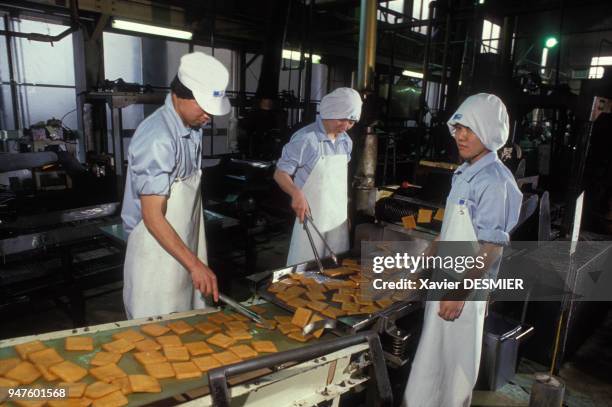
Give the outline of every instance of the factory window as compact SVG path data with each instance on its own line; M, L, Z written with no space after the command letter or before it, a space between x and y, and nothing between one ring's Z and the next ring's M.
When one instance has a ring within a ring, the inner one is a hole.
M230 140L235 136L229 132L234 132L233 120L235 120L233 109L228 115L218 116L214 117L211 124L204 129L204 135L202 149L204 155L213 155L224 154L230 152ZM202 52L209 55L213 55L227 68L230 73L230 80L228 84L227 90L231 91L235 89L234 76L236 60L236 53L232 50L220 48L215 48L213 52L212 47L195 46L194 51Z
M612 56L600 56L598 57L594 57L592 58L588 76L589 79L599 79L603 77L605 69L604 66L612 66Z
M395 24L403 22L404 20L400 14L404 15L404 0L393 0L389 1L383 1L379 3L379 6L387 10L377 10L377 17L379 21L383 21L387 23Z
M485 19L483 23L481 53L498 53L500 34L500 25L495 24L490 21Z
M412 18L416 20L427 20L429 16L429 6L432 0L414 0L413 3L412 14ZM427 28L425 25L411 28L414 31L423 34L427 34Z
M72 36L71 34L52 44L44 42L32 41L22 38L12 38L11 43L13 51L14 73L14 78L18 85L17 100L13 101L11 97L8 68L8 64L3 62L1 66L3 119L5 125L9 128L14 121L12 117L12 109L15 104L19 106L21 127L27 128L34 124L53 118L62 119L65 126L73 129L77 128L76 104L74 63ZM27 33L36 33L48 35L56 35L66 30L69 26L42 21L37 21L25 19L10 19L10 26L5 28L10 30ZM2 60L7 61L6 39L2 36ZM12 105L10 115L6 108L8 104Z
M189 47L187 43L155 38L144 37L104 32L104 47L105 77L109 80L116 80L120 78L127 82L148 85L158 88L168 88L170 83L178 71L181 56L189 52ZM230 125L231 115L227 115L214 118L212 125L204 129L203 151L205 155L219 154L228 152L228 134ZM122 110L122 121L123 129L134 130L144 118L155 110L158 106L140 105L131 105ZM227 68L231 74L235 68L235 56L233 51L219 48L213 49L209 47L195 46L193 50L216 56ZM234 75L230 74L230 82L227 89L231 91L234 87ZM214 143L211 139L210 134L214 134ZM110 111L108 117L110 129Z
M106 80L114 81L120 79L129 83L143 83L142 52L142 45L140 37L128 35L104 32L103 37L104 61L104 71ZM135 129L140 122L144 119L144 106L136 104L122 108L122 129ZM111 127L110 118L111 118L110 111L108 111L107 118L108 122L109 136ZM112 143L107 144L112 147Z

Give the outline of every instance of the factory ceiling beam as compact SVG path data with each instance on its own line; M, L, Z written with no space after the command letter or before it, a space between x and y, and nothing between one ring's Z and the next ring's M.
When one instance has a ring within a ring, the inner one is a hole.
M15 37L24 38L32 41L47 42L52 43L61 41L64 38L78 30L80 26L78 11L77 0L70 0L70 11L71 23L69 28L57 35L51 35L36 33L25 33L17 31L4 30L0 30L0 35L4 35L8 37Z

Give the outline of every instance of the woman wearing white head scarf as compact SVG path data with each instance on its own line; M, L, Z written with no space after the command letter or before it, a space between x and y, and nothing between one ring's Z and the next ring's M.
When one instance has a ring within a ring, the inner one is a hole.
M502 101L495 95L481 93L468 98L451 118L448 125L464 163L455 171L452 181L452 187L447 200L441 233L427 250L426 255L443 257L450 246L438 243L447 241L462 242L473 251L466 254L485 257L485 268L465 270L465 279L496 278L503 248L509 241L509 232L517 223L520 211L522 196L511 173L498 158L496 151L504 145L508 136L508 114ZM486 301L465 300L471 292L464 290L453 292L452 297L445 297L440 301L427 301L421 336L405 392L402 407L452 407L469 406L478 374Z
M297 131L283 149L282 155L277 164L274 179L279 185L292 199L292 208L296 215L288 257L287 266L315 259L302 224L306 214L310 213L316 226L324 235L332 250L339 253L349 249L347 212L348 200L348 164L352 148L352 141L346 132L360 119L362 101L358 92L350 88L339 88L322 98L320 106L320 113L315 122ZM324 245L317 235L313 234L314 241L320 255L325 256Z

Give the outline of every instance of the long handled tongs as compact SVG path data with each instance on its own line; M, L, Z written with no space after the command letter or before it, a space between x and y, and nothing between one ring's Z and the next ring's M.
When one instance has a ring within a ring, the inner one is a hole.
M314 223L312 218L310 214L306 214L304 219L303 226L306 232L318 266L320 272L323 273L324 269L317 249L315 244L308 224L310 224L313 228L329 252L332 259L334 263L338 266L339 265L337 257L335 253L331 248L322 234L318 229Z
M219 292L219 300L223 302L233 309L237 312L241 314L255 322L269 329L275 328L259 314L245 307L236 301L229 297Z

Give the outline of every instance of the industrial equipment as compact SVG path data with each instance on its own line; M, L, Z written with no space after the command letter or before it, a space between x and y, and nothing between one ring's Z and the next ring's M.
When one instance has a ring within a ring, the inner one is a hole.
M391 405L392 396L379 338L374 332L366 331L356 335L337 337L327 334L306 344L288 338L279 331L262 328L249 324L248 336L256 341L269 341L278 352L267 355L260 354L244 361L223 363L215 362L217 367L201 359L195 365L196 357L191 358L193 366L200 366L187 378L173 378L160 379L161 393L133 393L125 396L133 406L153 403L195 405L228 406L237 402L252 405L269 405L271 396L280 405L295 403L306 406L329 400L337 400L355 391L363 391L380 405ZM5 360L17 356L16 349L29 343L54 349L62 360L70 361L82 369L93 367L90 363L99 350L123 332L131 332L141 338L145 338L139 331L147 334L147 338L154 339L146 326L154 325L168 333L173 325L187 328L180 338L181 343L209 341L215 334L209 332L199 325L220 317L237 322L230 313L218 312L214 309L207 309L81 328L0 341L0 358ZM115 371L124 375L145 374L150 371L139 364L134 352L126 351L116 364ZM94 346L86 351L73 352L65 350L65 340L74 338L93 338ZM271 304L259 303L256 307L269 319L282 316L290 317L285 311ZM231 353L215 344L207 347L213 356ZM90 383L96 380L90 375L99 374L91 368L88 375L82 375L78 382ZM44 385L44 379L39 379L36 383ZM242 339L233 343L247 344Z

